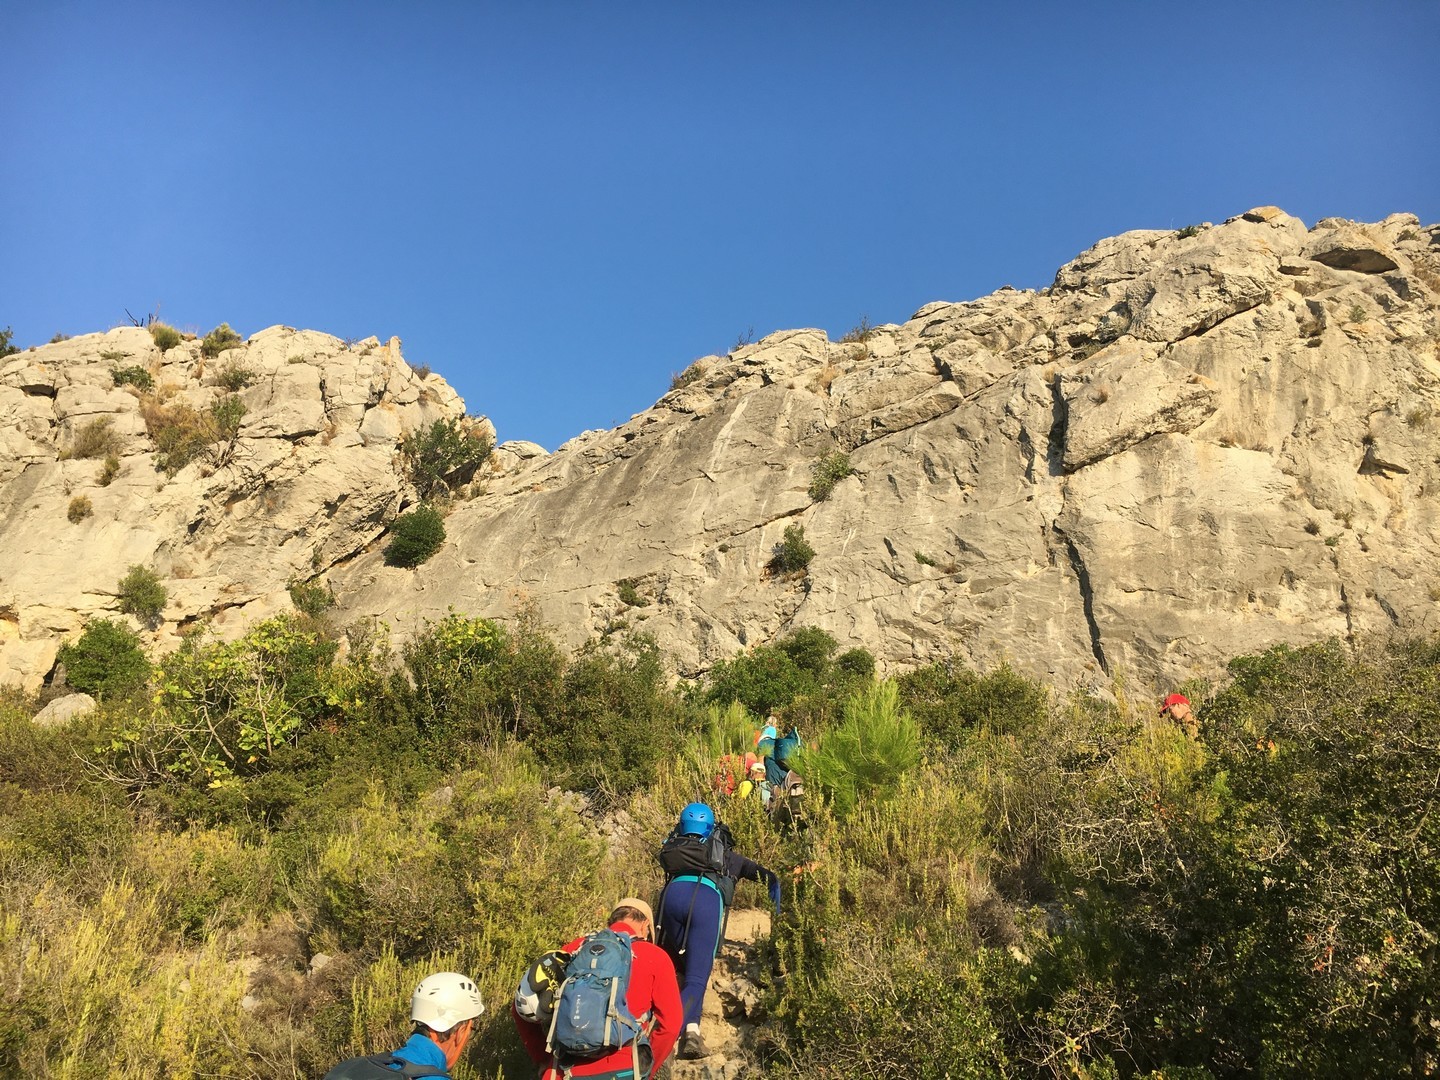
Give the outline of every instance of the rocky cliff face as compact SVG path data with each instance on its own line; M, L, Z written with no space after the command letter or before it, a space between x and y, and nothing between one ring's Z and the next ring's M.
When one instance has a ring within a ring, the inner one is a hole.
M653 632L688 674L797 625L819 625L897 667L949 655L983 666L1002 660L1064 684L1103 682L1120 673L1149 683L1214 672L1227 657L1271 645L1392 628L1424 632L1440 629L1440 229L1400 214L1370 226L1331 218L1312 228L1274 208L1259 208L1212 228L1134 232L1103 241L1060 270L1051 288L925 306L910 320L832 343L821 330L788 331L692 366L685 384L615 431L585 433L550 456L507 455L483 494L453 506L445 549L415 572L385 567L370 543L407 494L391 460L399 431L462 408L440 381L407 373L393 348L346 349L333 339L273 329L249 343L273 379L244 392L255 397L235 460L209 474L162 484L136 423L128 485L112 484L79 526L65 521L65 498L88 482L96 463L56 460L82 406L127 414L126 394L102 389L92 354L141 342L125 329L12 357L0 371L0 412L29 425L5 444L1 662L11 678L46 671L58 637L113 601L106 591L130 563L153 562L174 584L173 621L219 609L235 625L280 605L286 580L325 569L344 618L383 617L402 636L448 610L503 616L527 600L574 643L623 626ZM772 575L766 568L787 525L800 525L816 553L805 576ZM815 462L843 452L854 470L821 502L808 494ZM151 362L180 371L168 354Z

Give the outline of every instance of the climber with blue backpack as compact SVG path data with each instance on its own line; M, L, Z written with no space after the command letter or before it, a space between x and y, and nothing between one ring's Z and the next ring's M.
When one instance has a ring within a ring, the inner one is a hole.
M650 905L640 898L625 897L612 909L607 928L574 939L561 949L544 955L527 969L516 992L512 1010L519 1035L542 1080L566 1080L571 1077L601 1080L646 1080L658 1072L678 1041L683 1013L675 971L669 956L653 943L654 919Z
M703 1000L739 879L765 882L778 916L781 905L780 881L772 871L733 851L733 838L726 826L718 822L711 807L703 803L691 803L683 809L676 825L657 853L667 880L660 898L659 944L672 958L679 979L685 1026L680 1049L681 1058L701 1058L709 1055L700 1030Z

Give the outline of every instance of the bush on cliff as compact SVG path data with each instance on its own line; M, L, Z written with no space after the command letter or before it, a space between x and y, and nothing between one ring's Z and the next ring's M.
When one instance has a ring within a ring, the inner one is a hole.
M61 647L57 658L65 667L68 685L101 701L130 695L142 688L148 679L151 668L138 634L120 622L102 618L89 621L79 639Z
M443 544L446 536L442 515L434 507L422 505L415 510L401 515L392 522L389 531L391 538L383 553L386 565L404 568L413 568L425 562L438 551Z

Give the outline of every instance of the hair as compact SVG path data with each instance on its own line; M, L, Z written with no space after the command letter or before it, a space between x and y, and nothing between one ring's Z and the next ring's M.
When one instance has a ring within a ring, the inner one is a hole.
M649 924L653 935L653 920L644 912L629 905L616 908L611 914L609 922L625 921L637 925Z

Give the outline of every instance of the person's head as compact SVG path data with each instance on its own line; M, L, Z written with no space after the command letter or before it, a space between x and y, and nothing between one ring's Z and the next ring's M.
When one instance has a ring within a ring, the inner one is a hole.
M471 1037L475 1021L483 1012L483 1004L476 984L466 976L452 972L441 972L429 976L420 983L412 996L411 1017L419 1030L437 1044L445 1055L448 1067L454 1065Z
M1172 720L1190 730L1196 728L1196 722L1188 698L1182 694L1172 693L1165 698L1162 704L1161 711L1162 716L1167 716Z
M750 766L749 771L749 775L752 780L757 780L764 779L765 773L765 766L762 762L757 761Z
M648 941L653 941L654 933L654 920L652 908L645 900L635 897L626 897L619 900L610 914L609 924L623 923L630 928L633 937Z
M692 835L707 840L715 826L716 818L713 810L707 804L696 802L688 805L681 812L677 825L677 832L681 835Z

